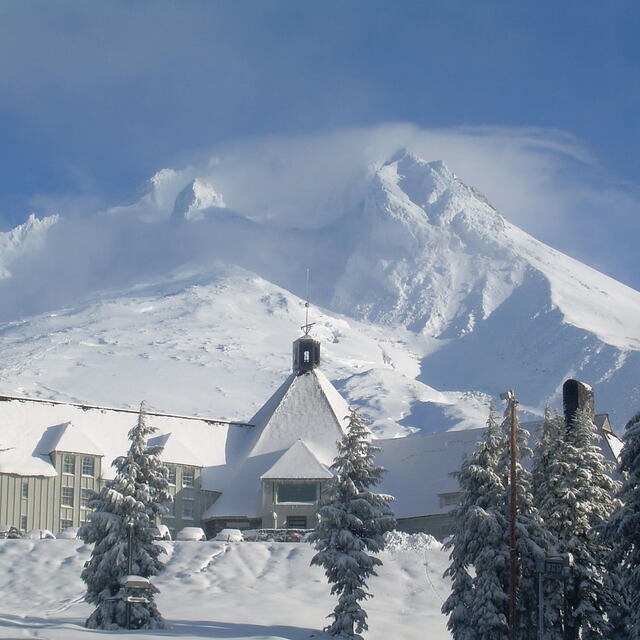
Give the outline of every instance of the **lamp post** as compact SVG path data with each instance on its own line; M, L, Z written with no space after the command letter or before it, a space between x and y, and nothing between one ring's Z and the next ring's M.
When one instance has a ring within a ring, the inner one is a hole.
M571 574L571 569L574 563L574 559L571 553L566 552L562 554L538 557L536 560L536 570L538 574L538 640L544 640L544 600L543 581L545 576L561 579L566 583Z

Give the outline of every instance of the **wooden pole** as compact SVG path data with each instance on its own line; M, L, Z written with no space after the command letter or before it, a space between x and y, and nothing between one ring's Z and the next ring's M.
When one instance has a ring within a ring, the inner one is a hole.
M517 498L516 474L517 452L517 420L516 409L517 401L515 393L511 392L509 399L510 407L510 484L509 549L510 553L509 562L509 640L516 640L516 612L517 592L518 570L517 561L516 538Z

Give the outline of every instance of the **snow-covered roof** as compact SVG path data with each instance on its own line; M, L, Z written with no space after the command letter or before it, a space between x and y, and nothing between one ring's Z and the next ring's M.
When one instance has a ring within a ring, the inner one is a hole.
M126 453L129 445L128 432L137 420L137 411L100 407L84 407L79 405L30 399L22 399L0 396L0 462L0 472L22 475L55 476L56 472L48 454L55 450L104 456L102 474L106 479L114 476L111 460ZM164 437L167 448L161 455L164 461L197 466L226 464L226 445L230 432L250 430L250 427L186 416L177 416L147 412L147 419Z
M331 477L315 473L326 473L336 454L336 443L343 437L348 421L348 405L321 371L317 368L301 374L292 373L250 421L255 426L249 434L245 452L232 471L220 468L204 475L206 483L225 481L215 487L222 490L222 496L203 514L203 519L227 516L257 517L261 515L261 477L275 477L272 473L279 468L285 473L305 473L304 469L293 472L292 464L295 460L310 464L315 478ZM304 441L302 445L293 447L300 440ZM280 477L310 477L286 475ZM276 466L281 459L282 466Z
M387 470L377 490L393 495L396 499L392 506L397 518L443 513L451 509L452 505L439 498L444 494L455 493L460 489L455 473L459 471L464 458L472 454L486 429L482 428L424 434L415 434L401 438L376 440L375 445L381 448L376 457L376 462ZM610 460L616 462L623 442L613 433L602 428L608 423L605 414L599 414L593 418L602 439L600 443L603 455ZM541 420L521 424L531 433L531 441L535 440Z
M97 445L81 430L73 426L72 422L67 422L62 424L51 426L46 429L35 451L40 455L47 455L56 451L61 452L78 452L100 456L104 455L102 449Z
M334 476L326 465L322 464L315 455L309 448L303 440L297 440L277 461L270 469L261 476L262 479L328 479Z
M376 490L394 496L395 500L391 505L396 517L407 517L443 513L449 510L451 506L441 506L439 495L456 492L460 489L455 474L460 468L464 457L471 454L484 435L484 428L443 432L428 434L415 434L400 438L375 440L374 444L382 449L376 454L376 462L387 470Z
M292 373L287 379L250 421L254 426L254 441L249 456L254 456L287 449L298 439L302 439L311 447L322 463L330 464L335 456L336 449L335 444L344 434L348 420L349 407L331 383L318 368L301 374Z
M189 445L178 437L170 433L160 435L152 437L148 439L148 446L158 446L163 447L161 457L164 461L178 464L198 466L204 466L208 464L207 460L203 459L200 454L195 453Z

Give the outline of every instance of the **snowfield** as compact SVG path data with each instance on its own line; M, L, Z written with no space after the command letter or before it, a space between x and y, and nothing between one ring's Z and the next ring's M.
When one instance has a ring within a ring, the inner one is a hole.
M314 550L307 544L248 542L238 544L209 541L204 543L188 542L161 543L167 551L165 572L153 580L161 591L156 601L168 625L167 629L153 632L132 631L136 638L233 638L239 640L300 640L329 638L321 630L327 623L325 617L335 606L321 568L308 566ZM126 636L126 632L89 631L82 625L92 608L83 601L84 585L79 576L83 565L90 555L90 546L71 540L0 540L0 638L39 638L47 640L71 640L109 635ZM442 576L448 559L437 542L430 542L428 537L393 534L387 549L380 556L384 564L379 570L379 576L370 580L369 591L375 596L365 603L370 629L365 635L368 640L385 640L396 637L405 640L437 640L450 638L440 607L450 588Z

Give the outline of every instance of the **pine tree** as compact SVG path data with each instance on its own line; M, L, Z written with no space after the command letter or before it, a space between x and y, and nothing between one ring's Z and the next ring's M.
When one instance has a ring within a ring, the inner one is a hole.
M454 534L444 546L451 551L451 563L445 574L453 579L452 593L443 606L443 613L449 615L448 626L455 640L469 640L481 637L490 640L505 640L508 632L509 547L508 543L510 447L509 441L510 417L508 408L502 425L498 425L495 410L492 404L484 438L471 458L463 463L459 478L461 493L461 503L453 512L455 527ZM547 552L552 541L545 531L533 502L531 474L519 462L532 454L527 444L529 433L518 424L516 430L519 455L516 468L517 536L517 554L520 573L517 606L517 637L522 640L535 639L537 634L537 586L536 559Z
M619 467L623 477L623 481L618 494L622 504L612 517L606 529L606 536L611 545L609 572L612 576L614 599L613 605L609 610L609 615L616 628L613 632L619 637L640 638L640 411L627 422L623 436L624 444L621 454Z
M559 544L552 532L546 527L541 509L542 499L546 497L546 484L550 466L552 461L556 460L559 453L559 448L565 433L564 416L546 406L543 420L538 430L531 474L533 502L545 532L547 551L553 554L559 553ZM561 640L563 636L562 618L564 605L564 598L563 585L559 578L545 576L543 586L545 609L544 625L545 639L550 640Z
M516 429L516 439L518 450L516 462L516 549L519 574L516 611L517 621L516 634L519 640L535 640L538 636L538 588L537 561L554 549L554 539L544 527L538 511L534 503L532 474L523 466L522 462L530 459L533 453L528 444L530 433L517 422ZM508 407L503 425L505 436L505 445L498 470L504 481L505 486L509 489L510 451L508 433L510 429L510 419ZM550 640L554 637L551 622L558 617L553 615L553 609L547 605L545 624L546 639ZM508 520L507 511L509 500L505 505L505 520Z
M461 494L460 504L453 510L454 533L445 544L445 549L450 551L451 564L444 574L452 579L452 591L442 607L442 612L449 616L448 625L454 640L474 640L479 637L501 640L507 637L506 598L505 588L508 553L505 537L506 524L502 510L496 507L504 501L506 489L498 469L504 446L504 435L492 404L483 439L471 457L463 462L458 478Z
M556 411L552 411L550 407L546 405L543 420L538 430L536 446L533 459L532 472L532 488L535 506L539 509L541 500L543 496L541 488L546 481L550 462L556 458L559 445L564 436L565 428L564 421L564 417Z
M597 435L594 424L586 411L579 409L549 459L547 476L538 489L540 513L547 528L557 541L560 551L573 553L575 563L567 589L568 616L564 623L569 627L565 631L565 637L578 638L608 638L611 630L606 620L607 598L604 579L604 566L606 551L597 530L610 516L614 503L613 499L616 483L607 473L611 469L596 443Z
M79 535L85 542L95 544L92 553L81 575L87 586L85 600L97 606L86 622L88 628L114 629L127 627L127 606L121 598L121 579L130 573L148 578L157 574L163 569L159 557L163 550L154 543L150 528L164 511L164 503L171 499L168 489L167 471L159 457L160 447L147 447L146 440L156 429L147 425L143 404L141 405L137 423L129 432L130 447L127 455L115 459L113 465L117 471L115 478L90 500L88 505L93 511L88 522L80 529ZM131 628L162 628L164 623L151 595L149 604L131 604ZM129 549L130 529L131 527L132 555L131 573L128 565Z
M374 463L374 453L379 449L370 443L370 432L358 411L354 409L350 413L347 432L338 445L338 453L331 467L335 475L331 480L319 511L320 520L310 539L315 545L317 552L310 564L322 566L331 585L331 595L338 594L338 604L330 615L334 621L325 629L331 635L353 640L362 640L360 633L368 628L366 620L367 616L359 602L371 596L366 590L366 580L376 573L376 567L381 566L381 560L372 554L384 549L384 533L395 528L395 520L389 506L390 496L373 493L371 489L380 481L384 469Z

